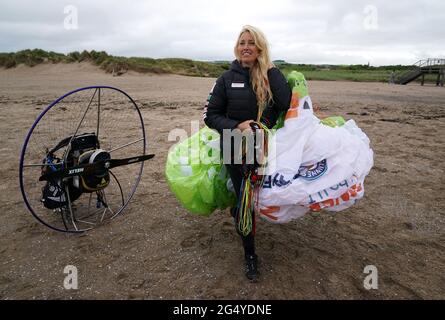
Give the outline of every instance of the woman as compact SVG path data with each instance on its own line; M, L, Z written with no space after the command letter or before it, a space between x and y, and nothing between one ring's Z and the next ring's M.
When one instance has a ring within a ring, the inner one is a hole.
M242 28L238 38L234 50L236 58L232 63L230 69L218 78L209 96L204 112L204 121L208 127L215 129L221 134L221 144L224 140L223 134L235 129L242 131L251 130L251 123L260 121L268 127L273 127L280 113L286 111L290 107L291 93L283 74L271 63L267 41L263 33L255 27L247 25ZM257 257L255 253L254 230L244 237L240 232L244 248L246 265L245 273L248 279L254 281L258 279ZM239 203L239 198L242 179L242 166L233 162L225 164L230 175ZM231 214L235 218L238 208L231 208ZM233 150L233 142L229 147ZM221 150L225 150L223 144Z

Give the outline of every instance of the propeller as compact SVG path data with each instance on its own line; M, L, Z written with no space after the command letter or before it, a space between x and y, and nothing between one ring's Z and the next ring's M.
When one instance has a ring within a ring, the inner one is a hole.
M95 162L91 164L86 164L57 170L46 173L39 177L39 181L46 181L54 179L61 179L74 176L87 175L93 174L97 171L114 168L115 167L126 165L148 160L154 157L154 154L145 155L127 158L121 159L114 159L102 160Z

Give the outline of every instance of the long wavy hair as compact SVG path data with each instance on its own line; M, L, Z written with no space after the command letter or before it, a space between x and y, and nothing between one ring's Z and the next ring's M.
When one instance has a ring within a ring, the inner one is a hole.
M249 25L245 25L240 32L235 45L234 50L235 55L238 61L241 63L241 58L238 53L238 46L241 35L248 31L252 36L255 42L255 45L258 51L259 55L253 66L250 68L251 81L253 89L256 95L258 108L257 122L258 120L259 122L263 112L268 103L271 103L273 98L269 83L267 74L268 70L274 66L270 58L268 43L264 34L257 28Z

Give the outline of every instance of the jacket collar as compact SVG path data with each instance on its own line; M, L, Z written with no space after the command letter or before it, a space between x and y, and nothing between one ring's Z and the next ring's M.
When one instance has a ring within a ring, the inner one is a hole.
M244 75L250 76L249 69L250 68L243 68L238 60L235 59L232 63L230 69L235 72L240 73Z

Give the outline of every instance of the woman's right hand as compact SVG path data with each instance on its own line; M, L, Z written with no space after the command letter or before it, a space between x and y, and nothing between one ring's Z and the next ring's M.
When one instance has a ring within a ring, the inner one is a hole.
M254 122L256 121L250 120L245 120L247 121L241 122L241 123L237 125L237 129L241 130L243 132L247 130L253 131L252 130L252 129L250 125L250 123Z

